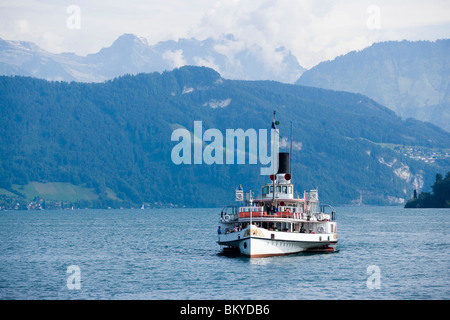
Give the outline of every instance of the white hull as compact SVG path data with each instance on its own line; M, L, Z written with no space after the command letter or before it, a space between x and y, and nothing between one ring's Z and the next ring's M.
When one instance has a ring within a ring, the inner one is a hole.
M225 246L238 248L241 254L251 257L264 257L299 253L303 251L335 251L337 242L337 235L334 233L311 234L270 231L265 229L252 227L251 236L249 229L241 230L243 231L223 235L219 235L219 244Z

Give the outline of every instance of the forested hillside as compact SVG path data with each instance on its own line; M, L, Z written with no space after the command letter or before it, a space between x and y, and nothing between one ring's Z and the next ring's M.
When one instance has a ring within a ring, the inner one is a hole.
M170 72L125 76L103 83L50 82L27 77L0 77L0 188L4 193L21 194L19 187L34 182L61 182L92 189L106 205L112 193L119 202L125 200L139 205L144 202L154 205L200 206L220 206L232 203L234 190L238 183L260 195L260 185L267 181L269 177L259 175L261 165L214 164L210 165L175 165L171 159L171 150L177 143L170 140L174 129L183 127L193 132L194 121L202 121L204 130L217 127L225 136L226 129L270 129L273 113L276 109L281 137L289 139L291 120L294 127L293 179L297 191L302 194L303 190L318 187L322 201L335 204L348 204L362 199L363 203L382 204L394 203L399 199L409 199L413 189L431 185L435 172L448 165L448 161L442 160L431 164L411 159L386 146L394 145L415 146L438 149L450 148L450 134L430 124L410 119L403 121L393 112L362 95L265 81L234 81L223 79L213 70L201 67L184 67Z

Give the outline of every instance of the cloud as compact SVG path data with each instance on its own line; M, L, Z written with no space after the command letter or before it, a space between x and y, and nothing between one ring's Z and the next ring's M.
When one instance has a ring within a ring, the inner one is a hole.
M221 37L220 39L216 39L216 40L220 40L219 43L214 46L214 50L218 53L219 53L227 57L229 61L230 61L234 64L238 62L236 60L235 62L235 57L238 53L247 49L247 44L243 41L238 39L234 39L234 36L230 37Z
M196 66L203 66L211 68L215 70L220 73L221 73L220 67L216 64L213 57L209 56L208 55L205 59L197 56L196 55L193 59L195 63Z
M279 142L279 147L282 148L290 148L290 139L289 137L289 141L287 137L282 137ZM300 142L293 141L292 143L292 147L293 151L300 151L302 148L302 143Z
M222 45L229 48L219 48L229 56L244 48L260 48L258 54L273 70L279 69L283 54L275 48L283 47L293 49L303 48L311 30L311 24L315 23L312 5L310 1L291 1L279 0L258 2L250 1L224 1L217 1L215 7L207 12L195 32L202 38L212 34L217 35L225 32L233 34L237 40ZM303 59L299 59L300 65ZM319 5L322 6L322 0Z
M23 34L29 32L29 24L27 20L25 19L18 19L20 20L16 20L15 25L15 31L19 34Z
M170 64L172 68L178 68L182 66L187 64L186 60L184 58L182 49L177 49L179 50L173 51L168 50L164 52L162 56L164 60L165 60Z
M292 52L302 66L309 68L324 60L329 60L353 50L360 50L376 42L392 40L431 40L450 37L450 1L446 0L363 0L359 1L349 0L274 0L252 1L226 0L178 0L156 1L137 0L132 3L120 0L76 1L81 11L81 30L70 30L65 26L68 18L67 7L72 3L24 0L20 1L4 0L0 14L0 37L10 40L23 40L32 41L50 51L68 51L83 55L96 52L109 45L122 33L131 33L148 38L150 45L165 40L194 37L201 40L211 37L219 38L222 34L233 34L236 40L225 43L219 49L231 58L241 48L261 48L258 55L274 69L280 68L280 63L283 52L276 49L282 47ZM371 5L379 8L379 28L368 28L368 19L373 19L372 12L367 10ZM167 56L174 65L179 65L182 58L178 52L171 52Z
M329 60L353 50L359 50L371 45L373 42L408 39L413 40L450 37L450 2L439 0L423 1L419 0L405 1L397 0L391 1L383 0L374 2L370 0L355 1L351 0L326 0L322 1L302 0L297 1L281 0L270 0L258 2L221 0L215 2L215 7L206 12L201 22L195 30L195 34L203 36L225 33L232 33L247 47L257 44L262 48L261 57L276 68L281 60L280 54L274 48L284 47L292 51L302 66L309 68L324 60ZM374 19L372 8L379 8L380 28L370 28L367 22Z

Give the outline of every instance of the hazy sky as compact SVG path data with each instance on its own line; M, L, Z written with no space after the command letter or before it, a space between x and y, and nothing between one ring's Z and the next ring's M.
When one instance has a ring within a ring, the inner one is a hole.
M245 1L233 0L148 0L92 0L88 1L76 0L65 1L49 0L38 1L24 0L0 0L0 37L6 40L24 40L34 42L44 49L55 53L74 52L80 55L97 52L103 47L109 46L120 34L129 33L146 38L150 45L163 40L194 37L200 40L232 33L238 41L233 44L242 48L256 43L265 48L268 55L280 46L290 49L302 66L309 68L324 60L328 60L352 50L362 49L376 42L391 40L433 40L450 37L450 0L392 0L386 1L368 0L271 0L263 1L249 0Z

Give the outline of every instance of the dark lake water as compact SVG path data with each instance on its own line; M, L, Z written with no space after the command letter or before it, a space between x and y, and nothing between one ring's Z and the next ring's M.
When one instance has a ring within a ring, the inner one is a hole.
M309 253L278 257L253 259L220 255L216 232L220 209L96 210L34 211L0 211L0 299L261 299L282 300L305 299L450 299L450 209L404 209L400 207L342 207L337 210L339 251L335 253Z

